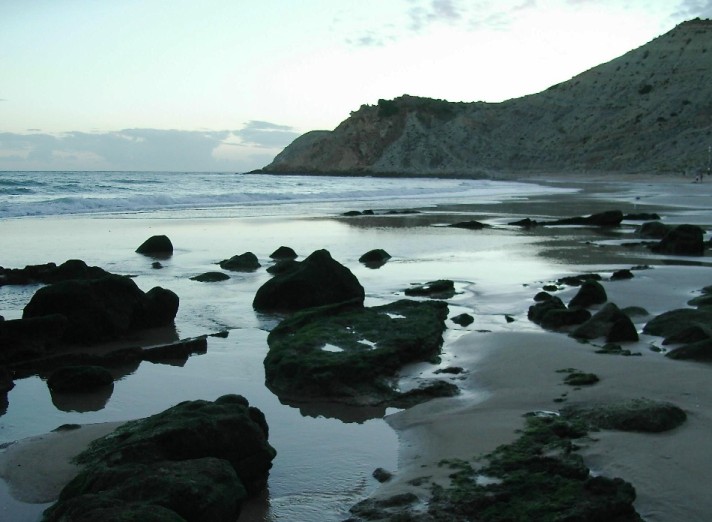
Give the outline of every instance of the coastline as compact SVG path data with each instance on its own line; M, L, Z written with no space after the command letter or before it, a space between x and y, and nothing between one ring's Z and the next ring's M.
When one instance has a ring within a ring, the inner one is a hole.
M393 480L377 488L375 498L386 498L400 492L413 491L423 500L427 499L429 481L446 481L448 470L437 465L444 458L469 459L514 439L523 424L522 415L533 410L556 410L555 398L568 391L567 402L647 396L659 397L682 406L690 417L687 423L673 432L659 436L606 432L594 434L597 440L582 451L591 467L610 476L622 476L638 489L639 500L636 506L647 520L705 520L712 511L701 490L709 477L701 474L696 457L712 447L703 438L712 426L704 384L709 368L703 364L667 360L648 348L656 339L646 338L630 347L643 357L621 357L595 354L593 345L583 345L563 334L547 332L526 321L526 310L539 282L528 278L512 281L511 286L529 285L525 290L488 294L490 287L485 275L478 273L475 288L478 299L455 300L453 307L475 305L482 316L477 329L487 329L505 313L518 313L513 327L498 326L489 332L459 331L446 348L448 361L468 370L464 377L453 379L465 392L453 399L438 399L385 417L399 438L398 470ZM572 196L539 197L497 205L458 206L456 212L443 206L439 212L487 217L491 222L504 222L515 208L517 215L541 215L541 204L556 214L567 215L573 207L598 208L634 207L641 188L657 183L680 187L655 196L656 188L652 186L643 193L642 200L652 208L662 200L687 205L688 198L701 196L697 187L678 183L679 178L639 176L635 182L607 176L599 181L544 176L538 183L580 188L581 192ZM624 307L643 299L652 314L681 306L707 283L706 267L685 267L686 258L665 267L663 263L631 281L605 285L611 300ZM569 272L572 266L588 271L604 271L625 267L626 262L609 263L606 259L604 239L588 232L589 240L602 242L594 247L583 236L574 242L570 258L560 272ZM557 369L573 367L599 374L603 381L594 387L573 391L562 385ZM710 209L701 208L692 213L687 211L678 219L706 220ZM700 498L693 512L686 506L685 497ZM38 474L28 473L25 480L45 480ZM427 480L414 487L410 481L428 476ZM546 241L545 234L532 239L533 243ZM571 288L561 293L562 299L573 295ZM74 452L87 443L87 439L72 448ZM651 467L649 460L651 453L658 456ZM685 441L686 448L677 447L680 440ZM14 446L2 453L5 459ZM528 178L515 181L530 182L535 179ZM708 263L708 257L694 262ZM669 215L676 215L671 205ZM673 487L667 482L673 476Z

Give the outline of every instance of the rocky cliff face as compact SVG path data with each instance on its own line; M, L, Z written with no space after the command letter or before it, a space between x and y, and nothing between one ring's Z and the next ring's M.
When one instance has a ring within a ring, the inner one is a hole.
M375 106L364 105L332 131L314 131L299 137L262 170L277 173L392 173L438 175L487 175L494 172L551 171L682 171L695 172L707 168L708 147L712 144L712 21L697 19L680 24L671 31L637 49L539 93L499 103L454 103L405 95L390 101L382 100Z

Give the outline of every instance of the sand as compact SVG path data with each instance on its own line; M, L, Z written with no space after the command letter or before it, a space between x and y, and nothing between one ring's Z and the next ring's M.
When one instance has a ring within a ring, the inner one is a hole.
M509 288L498 287L490 293L485 281L477 286L479 313L483 313L494 324L506 313L515 315L513 326L458 332L446 346L448 362L466 369L464 375L453 377L463 391L459 397L435 400L385 417L399 437L398 468L394 478L375 491L376 498L411 490L427 501L429 481L446 483L448 470L437 465L444 458L471 459L514 439L526 412L541 410L555 411L562 405L591 401L614 401L641 397L672 402L687 411L688 421L681 427L665 434L649 435L605 431L596 433L580 452L594 472L623 478L634 485L639 496L635 506L647 521L700 521L712 519L712 497L705 491L712 480L712 467L706 462L712 451L712 389L709 385L711 368L707 364L669 360L649 348L662 340L642 335L641 341L624 346L642 355L634 357L595 354L595 348L603 342L580 343L561 333L546 332L526 321L526 310L542 281L514 281ZM603 177L593 184L590 179L541 177L535 180L558 186L573 186L583 191L576 196L518 202L497 206L479 205L467 210L476 216L485 215L494 223L516 216L581 215L596 209L622 208L628 212L645 203L647 212L660 208L667 222L712 223L712 211L708 205L712 182L697 184L677 176L629 176L617 178ZM644 306L652 315L683 306L699 289L710 284L709 258L660 261L634 251L624 263L619 256L607 257L605 243L620 241L619 237L600 236L588 229L581 238L546 252L533 249L539 256L561 256L584 271L610 272L647 260L656 268L640 272L630 281L603 282L611 301L622 307L633 305ZM12 496L30 502L52 501L74 470L68 460L111 426L97 425L63 433L54 433L13 444L0 454L0 475L11 485ZM602 379L597 385L576 390L563 384L564 367L595 373ZM576 292L573 288L558 294L566 302ZM412 480L427 477L426 485L414 486ZM637 321L639 331L649 317ZM534 243L548 241L544 233ZM686 266L678 261L689 261L699 266Z

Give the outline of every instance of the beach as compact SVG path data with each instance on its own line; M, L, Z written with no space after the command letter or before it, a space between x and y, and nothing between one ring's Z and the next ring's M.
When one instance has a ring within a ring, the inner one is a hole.
M561 332L548 332L527 319L527 310L542 287L570 274L599 273L610 301L622 307L641 306L649 313L634 320L638 332L656 314L683 307L709 283L710 257L657 255L642 246L634 246L637 220L612 229L578 226L523 228L508 224L527 217L541 221L618 209L626 213L657 212L664 223L712 226L712 182L696 184L681 176L595 176L593 180L543 174L531 180L544 189L527 194L433 201L431 206L414 199L416 213L388 214L390 200L329 202L307 212L239 215L233 212L161 213L92 216L76 215L0 219L5 246L2 266L13 267L77 258L115 273L131 274L143 290L160 284L182 297L174 334L179 338L229 331L228 338L210 338L207 355L190 357L182 366L143 363L116 376L113 392L99 405L54 405L40 376L18 380L8 396L9 409L0 419L0 435L7 446L0 456L0 473L8 485L2 506L18 520L35 520L63 485L55 468L39 470L34 459L41 454L27 437L39 437L60 454L55 438L63 440L59 464L70 475L65 463L110 422L119 422L156 413L182 400L216 397L224 393L241 393L265 412L277 456L266 496L247 505L239 520L344 520L350 506L367 497L384 498L411 491L426 503L432 483L446 483L448 470L438 464L444 459L472 459L516 438L528 411L555 411L567 404L646 398L675 403L688 413L687 423L663 434L639 434L608 431L594 432L580 450L592 472L628 480L637 490L636 509L646 521L709 520L712 504L704 490L712 473L703 463L712 446L707 434L712 430L708 363L671 360L650 347L661 347L661 338L645 335L624 347L641 355L632 357L596 353L600 340L582 343ZM459 366L465 371L446 377L462 390L457 397L436 399L407 409L349 408L331 404L282 404L264 387L261 363L266 352L266 336L280 318L253 312L251 304L256 289L270 277L264 270L233 275L225 284L199 284L188 277L216 268L214 263L238 253L252 250L267 267L270 253L282 244L293 247L302 257L323 247L354 273L366 290L367 307L398 300L409 285L439 279L453 279L458 294L448 300L450 318L466 311L476 319L466 328L448 320L441 362L413 364L403 370L401 386L406 389L414 379L433 377L438 369ZM168 234L177 249L160 271L133 251L149 235ZM4 318L17 319L37 286L0 289ZM576 389L563 384L562 368L595 373L601 382ZM377 271L360 264L357 258L372 248L384 248L393 257ZM446 227L454 222L476 220L491 226L477 231ZM55 427L68 423L103 426L47 435ZM641 266L630 280L609 281L613 271ZM380 485L370 474L378 466L394 473L392 480ZM561 286L556 295L568 303L578 288ZM344 217L341 212L376 208L375 215ZM31 470L18 475L16 467Z

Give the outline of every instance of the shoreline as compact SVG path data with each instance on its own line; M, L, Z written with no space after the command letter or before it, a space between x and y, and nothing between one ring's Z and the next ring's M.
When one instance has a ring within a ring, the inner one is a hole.
M687 424L661 437L607 432L593 435L599 440L583 450L593 469L609 476L622 476L640 490L638 506L649 521L669 520L666 505L687 520L704 520L712 511L712 505L701 501L693 513L684 510L684 496L696 498L708 477L697 472L695 457L710 446L701 436L712 429L712 419L703 406L712 395L687 386L692 382L702 386L709 369L704 364L667 360L649 350L650 338L630 347L645 353L642 357L623 357L595 354L591 345L585 346L562 333L552 333L526 322L526 307L532 302L519 301L525 293L530 299L537 291L537 280L515 281L511 284L528 284L528 288L518 291L516 304L510 296L484 295L488 321L509 312L515 305L519 315L510 331L466 332L446 346L450 363L465 367L467 373L453 381L464 388L463 395L450 399L438 399L386 416L386 421L399 436L398 469L393 480L380 486L372 496L386 498L400 492L414 491L423 501L427 495L429 481L444 482L450 470L436 465L444 458L469 458L491 451L500 444L512 441L523 424L522 415L528 411L559 408L553 400L568 390L567 404L606 397L613 399L636 397L635 393L660 395L681 406L691 414ZM622 306L637 304L636 296L645 301L652 313L684 306L685 298L706 284L705 267L689 268L681 264L656 268L628 282L605 284L611 300ZM664 181L642 176L639 184L607 178L598 186L590 180L558 180L549 175L543 182L575 186L583 191L574 195L536 196L530 201L490 205L475 204L465 212L498 216L515 207L524 211L535 206L532 202L546 206L558 201L556 212L566 214L570 204L586 200L588 205L619 207L623 197L629 207L635 203L632 189L651 183L675 183L675 178ZM576 261L561 266L563 276L571 265L581 267L581 272L623 267L624 263L597 262L606 249L584 244L583 236L572 248ZM562 385L558 368L574 367L600 374L602 382L594 387L573 391ZM662 447L666 449L648 472L645 459ZM690 445L674 454L672 449L679 435ZM479 295L487 292L485 280L474 285ZM611 185L632 185L622 196ZM672 193L661 195L674 204L682 196ZM676 487L661 483L673 473ZM14 446L19 450L22 444L12 444L0 456L3 460ZM40 473L29 471L24 475L31 483ZM671 471L664 466L675 459L680 465ZM425 476L431 477L417 486L408 483ZM562 298L572 296L572 289L561 291ZM532 244L545 241L544 235L534 238ZM473 298L474 306L485 306ZM709 212L701 212L702 219L709 216ZM74 444L88 444L87 438ZM451 308L463 304L456 300ZM336 215L324 219L342 219Z

